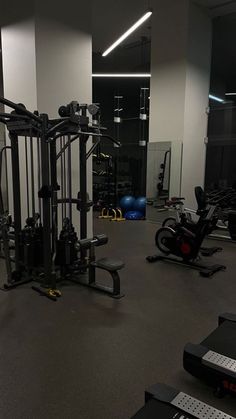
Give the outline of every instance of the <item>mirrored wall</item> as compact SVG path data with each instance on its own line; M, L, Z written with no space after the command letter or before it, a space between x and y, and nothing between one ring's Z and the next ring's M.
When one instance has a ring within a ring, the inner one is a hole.
M136 198L141 196L146 197L146 178L147 156L147 147L149 131L149 78L128 79L124 78L95 78L93 81L93 101L100 104L101 110L101 122L102 126L106 127L106 132L121 144L119 148L103 140L94 156L93 163L93 200L95 204L95 209L99 210L104 206L111 205L115 207L118 206L121 198L126 195L131 195Z
M146 216L149 221L160 223L171 214L173 210L168 207L168 201L173 197L180 197L181 193L182 156L182 143L178 141L164 141L160 142L151 142L148 144L147 159L147 207Z
M210 111L209 120L208 138L206 162L205 187L207 191L218 189L236 188L236 166L235 162L236 158L236 105L233 101L216 106L213 106Z

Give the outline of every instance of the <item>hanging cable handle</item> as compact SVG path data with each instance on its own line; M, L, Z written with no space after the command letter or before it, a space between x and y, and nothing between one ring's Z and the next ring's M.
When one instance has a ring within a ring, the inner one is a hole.
M100 142L102 138L106 138L107 139L118 147L122 146L120 142L116 140L112 137L106 134L87 133L90 135L95 137L99 137L98 139L93 145L87 153L86 155L86 159L88 159L93 153L95 149L96 149Z
M92 132L85 132L79 131L79 133L73 137L71 139L71 143L72 143L80 137L80 135L85 135L89 137L90 136L95 137L99 137L100 139L105 138L106 138L115 144L119 147L121 146L121 143L110 136L106 134L99 134ZM61 155L65 152L69 145L68 142L67 142L62 148L58 154L57 155L57 161L61 156ZM98 142L96 142L88 152L86 156L87 158L88 159L96 148L100 141ZM63 134L65 135L69 135L71 133L67 132ZM59 134L58 137L56 138L59 138ZM95 145L96 143L96 147Z
M63 127L67 125L70 120L70 118L66 118L61 120L57 123L57 124L50 128L47 132L47 141L50 142L55 140L61 136L61 131L60 131ZM60 133L55 137L54 138L54 134L56 134L56 133ZM65 134L66 136L66 133Z

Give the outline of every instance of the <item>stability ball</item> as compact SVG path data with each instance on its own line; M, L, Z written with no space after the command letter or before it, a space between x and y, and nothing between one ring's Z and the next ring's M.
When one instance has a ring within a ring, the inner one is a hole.
M135 211L138 211L142 213L143 214L145 214L146 208L146 198L144 197L140 197L135 200L134 205L133 207Z
M128 211L125 215L125 219L128 220L140 220L144 219L144 216L142 212L138 211Z
M120 205L121 209L125 212L127 212L133 209L134 204L135 202L135 198L132 196L126 196L122 197L120 201Z

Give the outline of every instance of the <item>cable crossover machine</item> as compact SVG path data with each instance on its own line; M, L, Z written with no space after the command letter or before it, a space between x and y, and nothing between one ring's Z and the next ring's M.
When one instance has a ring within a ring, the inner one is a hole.
M0 96L0 103L11 109L10 113L0 112L0 122L6 125L9 135L9 143L0 152L0 229L2 248L1 257L5 260L7 275L7 279L2 289L9 290L23 284L33 282L32 289L55 301L61 294L57 287L59 282L67 280L104 292L115 298L121 298L119 270L124 267L124 262L109 258L96 259L95 247L105 245L109 239L104 233L91 238L87 238L87 215L93 204L87 192L87 161L104 137L119 147L120 144L104 132L105 128L94 122L99 121L100 108L96 105L79 104L75 101L59 108L59 117L51 120L48 115L28 111L23 104L16 104ZM13 218L5 208L2 190L3 156L8 157L9 198L12 198ZM96 269L107 271L112 276L112 287L96 282ZM74 161L79 169L79 190L74 197L75 170ZM80 230L79 239L73 221L78 209L80 216ZM78 159L72 148L77 140ZM25 206L27 217L25 222L23 215ZM20 156L24 149L24 159ZM92 115L92 124L88 115ZM87 140L92 137L92 144Z

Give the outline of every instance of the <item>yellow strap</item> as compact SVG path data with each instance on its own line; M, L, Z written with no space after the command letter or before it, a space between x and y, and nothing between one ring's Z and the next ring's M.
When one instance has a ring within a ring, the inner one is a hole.
M61 297L61 295L62 295L60 290L56 289L48 289L47 292L49 296L57 297Z

